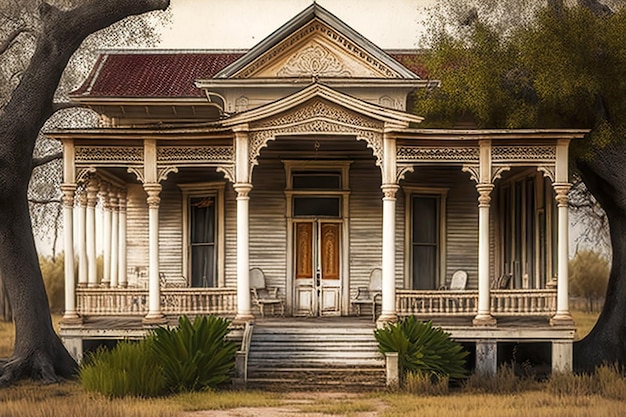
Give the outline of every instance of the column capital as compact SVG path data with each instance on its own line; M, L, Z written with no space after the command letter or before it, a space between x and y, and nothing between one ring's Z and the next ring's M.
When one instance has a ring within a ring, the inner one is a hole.
M569 202L568 193L571 188L572 184L570 183L560 183L556 182L552 184L556 194L555 198L557 202L558 207L567 207Z
M248 183L236 183L232 186L237 193L239 198L240 197L247 197L249 193L252 189L253 188L252 184Z
M143 187L145 191L148 195L147 201L149 208L158 208L160 203L160 199L159 195L162 189L161 184L157 183L144 183Z
M392 183L387 183L389 184L385 184L381 185L381 190L383 191L384 197L385 199L390 198L396 199L395 198L396 194L399 189L400 188L398 184Z
M479 203L479 207L490 207L491 196L490 195L495 185L491 183L479 183L475 185L479 195L478 199Z
M76 183L63 183L60 187L63 193L63 197L62 198L64 207L72 208L74 205L74 197L77 187Z

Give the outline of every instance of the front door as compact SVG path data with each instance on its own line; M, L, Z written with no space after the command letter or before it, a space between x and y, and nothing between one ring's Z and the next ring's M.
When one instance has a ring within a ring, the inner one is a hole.
M297 221L294 225L295 236L294 240L295 248L294 252L295 260L295 314L302 316L329 316L340 315L341 283L341 221L316 220Z

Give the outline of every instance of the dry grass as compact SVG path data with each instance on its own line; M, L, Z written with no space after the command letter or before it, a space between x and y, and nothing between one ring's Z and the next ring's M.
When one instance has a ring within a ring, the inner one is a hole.
M576 325L575 339L579 340L585 337L591 330L595 324L599 315L599 312L590 312L578 310L572 310L571 313Z

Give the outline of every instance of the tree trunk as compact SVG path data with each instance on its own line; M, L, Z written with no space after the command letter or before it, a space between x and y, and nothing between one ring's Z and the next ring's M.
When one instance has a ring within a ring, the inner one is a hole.
M44 3L40 7L42 30L28 68L23 73L20 82L0 116L0 217L0 271L13 309L16 331L14 355L5 363L0 371L0 386L11 383L20 378L30 376L50 382L69 376L76 371L76 364L64 347L54 331L33 237L27 199L27 189L30 176L34 146L40 129L53 112L53 98L61 76L71 56L87 36L128 16L158 9L165 9L169 4L168 0L92 0L66 12Z
M612 262L604 305L597 322L591 332L574 346L574 366L577 371L591 371L596 367L605 363L626 365L626 261L624 257L626 253L626 170L622 167L626 166L626 144L611 144L604 148L597 150L591 160L578 160L577 164L585 184L605 211L609 223L612 251Z
M7 322L12 321L13 318L9 300L8 295L5 289L2 276L0 274L0 321L4 321Z

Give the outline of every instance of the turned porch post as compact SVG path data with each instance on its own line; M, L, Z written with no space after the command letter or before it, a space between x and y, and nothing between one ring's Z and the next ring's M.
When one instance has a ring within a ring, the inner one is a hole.
M118 206L119 216L118 220L119 224L118 249L118 287L124 288L128 286L127 273L127 265L126 242L126 228L127 224L126 217L126 193L124 190L120 190L118 194Z
M110 288L118 288L118 256L119 222L118 193L116 188L111 187L109 191L109 201L111 216L111 228L110 251Z
M492 182L491 149L491 140L480 140L479 143L480 150L479 159L478 175L476 188L478 192L479 222L478 269L478 286L479 291L477 315L473 318L473 324L480 326L492 326L496 324L496 319L490 314L490 258L489 254L490 238L489 221L491 194L494 187Z
M85 189L83 189L78 196L78 222L77 226L78 244L78 287L82 288L87 287L88 279L88 264L86 246L86 219L87 197L87 193Z
M76 310L76 296L75 285L76 287L74 268L73 216L75 197L77 186L75 182L74 149L74 142L64 142L64 183L60 186L63 193L64 235L64 248L65 252L64 263L65 287L65 309L63 317L63 321L68 322L80 320Z
M111 224L112 216L109 198L109 192L110 184L101 181L100 187L100 191L102 198L103 220L103 228L102 226L103 234L102 238L103 254L103 275L101 285L109 288L111 279L110 271L111 251Z
M399 187L396 183L396 143L394 138L385 133L383 139L384 161L382 176L383 183L381 187L383 194L383 231L382 254L382 310L377 322L378 326L382 326L386 323L397 321L396 302L395 265L395 234L396 194Z
M96 242L96 228L95 209L98 199L98 186L95 178L90 178L87 187L86 229L86 245L88 269L88 287L92 288L98 286L97 277L97 265Z
M142 322L147 325L164 324L166 320L160 309L160 276L159 253L159 219L160 193L163 187L158 183L157 166L157 149L156 140L150 139L144 140L144 177L145 181L143 187L147 195L147 199L149 219L149 285L148 312Z
M254 317L251 310L251 303L249 269L249 193L252 189L252 185L250 182L250 166L248 150L248 134L246 130L247 126L235 128L236 176L236 181L234 185L234 189L237 194L237 309L237 314L234 321L241 322L246 322L253 321Z
M569 311L569 292L568 288L569 274L568 268L569 254L569 237L568 233L569 229L568 195L571 185L568 181L568 150L569 140L559 140L557 144L555 175L555 180L553 187L556 194L558 223L558 241L557 245L558 265L557 290L557 310L555 315L551 320L551 325L573 326L574 322Z

